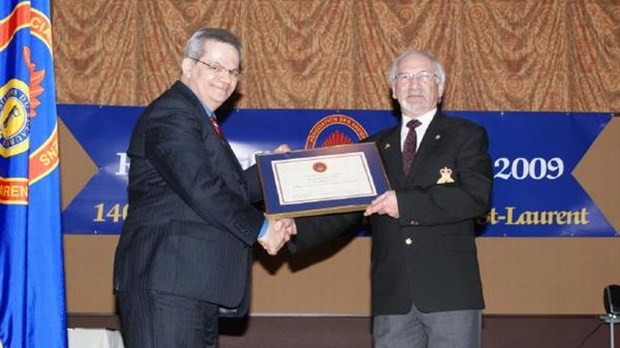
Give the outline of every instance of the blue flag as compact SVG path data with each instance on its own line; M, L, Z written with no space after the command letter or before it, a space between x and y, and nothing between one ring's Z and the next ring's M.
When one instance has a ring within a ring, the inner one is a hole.
M0 4L0 347L67 347L66 312L62 241L60 214L58 135L52 48L52 31L49 0L20 1L16 0L2 0Z

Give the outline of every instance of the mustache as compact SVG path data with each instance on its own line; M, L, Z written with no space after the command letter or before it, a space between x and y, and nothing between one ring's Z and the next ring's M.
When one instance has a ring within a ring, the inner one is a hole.
M417 89L411 88L406 91L406 95L407 97L414 96L427 96L427 92L421 89Z

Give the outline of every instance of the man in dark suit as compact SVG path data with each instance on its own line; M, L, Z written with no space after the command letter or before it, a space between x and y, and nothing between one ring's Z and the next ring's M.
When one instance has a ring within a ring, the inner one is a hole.
M114 289L118 299L124 342L126 347L217 347L218 318L222 313L241 316L246 313L248 306L253 245L257 241L279 247L288 239L279 222L269 222L252 203L262 199L256 171L243 171L233 152L218 126L214 112L234 93L240 74L241 44L232 33L221 29L205 28L194 33L187 43L180 80L147 107L139 119L132 134L128 151L131 161L128 187L129 209L116 252L114 270Z
M425 347L437 348L480 347L481 311L484 305L475 241L475 219L489 211L492 177L489 155L487 151L487 135L483 128L469 121L445 116L436 110L444 91L445 74L441 63L430 53L410 49L397 58L392 66L389 79L393 97L399 102L402 113L401 125L381 132L367 139L377 144L392 189L376 198L363 214L368 217L372 232L371 271L373 327L373 339L376 348ZM289 250L296 252L330 240L362 219L361 212L335 215L296 219L293 227L298 234L289 243Z

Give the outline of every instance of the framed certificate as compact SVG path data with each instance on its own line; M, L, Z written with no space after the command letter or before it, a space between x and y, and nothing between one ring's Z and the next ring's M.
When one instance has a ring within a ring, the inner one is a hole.
M256 154L256 161L263 191L267 216L277 218L308 216L365 210L372 200L390 188L375 142L294 151L284 153Z

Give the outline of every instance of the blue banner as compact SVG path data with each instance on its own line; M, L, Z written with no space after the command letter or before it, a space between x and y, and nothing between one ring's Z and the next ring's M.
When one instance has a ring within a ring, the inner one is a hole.
M0 7L0 245L0 347L67 347L66 315L61 223L58 141L50 14L50 5L48 0L33 0L29 1L3 0Z
M488 216L480 219L482 237L512 236L617 236L616 232L596 205L571 173L613 116L608 113L483 112L445 111L449 115L469 119L487 128L494 169L493 207ZM86 105L59 105L59 115L98 169L63 213L65 233L93 233L114 234L119 232L127 210L126 197L127 172L130 164L125 152L132 129L143 107L90 106ZM271 150L284 143L295 149L320 147L357 142L369 135L396 124L399 118L391 111L377 110L290 110L236 109L220 115L223 132L229 140L241 164L246 167L254 163L255 154Z

